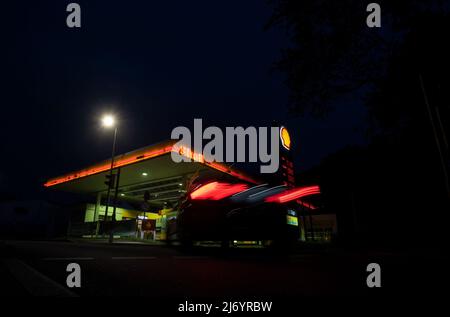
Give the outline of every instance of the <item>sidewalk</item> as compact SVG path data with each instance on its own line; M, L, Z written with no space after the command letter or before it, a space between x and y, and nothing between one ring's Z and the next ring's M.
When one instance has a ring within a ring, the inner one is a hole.
M114 245L138 245L161 246L167 246L166 242L162 241L144 240L136 239L116 238L112 241ZM68 238L69 241L77 243L90 243L105 244L109 244L109 239L107 238Z

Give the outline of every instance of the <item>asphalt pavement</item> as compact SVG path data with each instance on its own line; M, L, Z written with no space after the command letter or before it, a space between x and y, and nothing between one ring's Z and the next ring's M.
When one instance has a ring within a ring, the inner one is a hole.
M447 256L437 252L423 252L361 251L337 249L326 249L318 251L298 250L290 254L275 254L264 249L233 249L226 252L216 247L199 247L187 250L163 245L117 244L110 245L104 242L68 241L4 241L1 246L0 273L2 277L1 291L3 295L20 296L56 296L60 297L97 296L149 296L155 298L224 298L242 299L247 298L294 298L306 295L373 295L407 293L436 292L448 282L446 271L449 262ZM381 270L381 288L368 288L366 281L368 274L367 269L368 263L379 263ZM67 286L67 266L71 263L79 264L81 286L71 288Z

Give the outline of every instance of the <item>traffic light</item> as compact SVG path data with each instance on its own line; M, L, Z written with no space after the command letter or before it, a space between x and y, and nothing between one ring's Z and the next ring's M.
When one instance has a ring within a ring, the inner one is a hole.
M114 186L115 180L115 176L117 175L113 174L109 174L105 175L105 177L106 179L104 183L109 187L107 188L113 188Z

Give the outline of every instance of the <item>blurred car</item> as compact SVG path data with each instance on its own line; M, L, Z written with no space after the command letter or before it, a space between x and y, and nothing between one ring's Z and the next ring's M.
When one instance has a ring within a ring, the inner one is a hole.
M283 185L275 186L264 184L252 187L244 183L235 183L216 180L198 180L191 183L187 189L187 193L179 205L178 215L169 226L168 231L169 240L177 239L184 245L189 246L195 241L221 241L222 247L228 247L232 241L260 241L265 245L270 245L280 247L288 247L300 238L300 229L298 219L298 200L305 196L319 193L319 188L315 186L300 188L289 188Z

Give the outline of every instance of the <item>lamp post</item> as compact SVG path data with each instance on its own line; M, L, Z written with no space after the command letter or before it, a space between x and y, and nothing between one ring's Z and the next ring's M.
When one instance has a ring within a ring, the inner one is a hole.
M107 219L109 203L111 188L114 184L113 170L114 164L114 160L116 147L117 131L117 127L114 116L109 115L105 115L102 119L102 125L107 128L111 128L114 127L114 133L111 158L111 163L109 173L109 180L107 194L106 199L105 212L104 223L106 228ZM112 227L111 225L109 237L109 242L112 243L113 241L113 234ZM115 216L113 212L112 218Z

